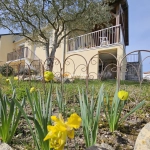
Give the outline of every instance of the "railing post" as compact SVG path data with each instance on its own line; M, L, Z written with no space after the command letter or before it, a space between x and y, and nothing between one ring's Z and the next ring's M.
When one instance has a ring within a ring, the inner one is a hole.
M120 26L120 43L123 44L123 36L121 24Z
M113 43L119 43L120 39L119 41L120 37L119 36L120 25L116 27L115 26L116 34L116 41Z

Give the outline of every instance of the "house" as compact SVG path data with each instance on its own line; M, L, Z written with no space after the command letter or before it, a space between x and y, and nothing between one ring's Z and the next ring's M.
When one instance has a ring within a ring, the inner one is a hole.
M15 68L19 67L17 66L19 63L20 67L26 66L25 65L25 64L29 65L30 64L32 60L39 60L39 59L34 53L33 45L28 42L26 42L25 38L20 37L19 34L13 34L15 35L9 34L1 34L0 37L0 59L2 64L4 64L6 63L10 65Z
M150 80L150 71L146 72L144 72L143 75L143 79Z
M139 51L134 53L133 53L127 56L127 62L126 69L125 80L140 81L143 79L143 72L142 59L141 52Z
M96 26L93 30L93 32L75 37L67 39L66 49L64 51L64 43L62 42L56 52L55 56L60 62L62 66L64 59L66 59L64 67L66 73L67 71L70 75L79 76L83 76L83 77L87 76L87 72L85 71L85 67L86 63L89 63L89 68L88 73L89 77L91 77L95 79L100 77L104 68L107 73L110 74L110 78L116 78L117 74L115 70L117 64L117 60L120 61L126 53L126 47L129 43L128 30L128 4L127 0L117 0L110 5L114 6L112 13L114 17L111 22L112 25L110 27L101 29L100 27ZM38 70L42 61L43 64L46 58L45 50L43 46L39 46L33 43L28 41L24 38L20 37L19 34L14 35L8 34L0 35L0 61L11 64L13 66L19 63L22 67L30 65L33 69ZM54 63L54 73L60 72L60 66L58 63ZM126 71L122 71L121 75L121 79L124 80L125 78L125 72ZM128 60L124 59L121 66L126 66ZM125 70L124 67L121 70ZM112 71L113 67L114 71ZM51 52L51 46L50 49ZM110 71L111 70L111 74Z

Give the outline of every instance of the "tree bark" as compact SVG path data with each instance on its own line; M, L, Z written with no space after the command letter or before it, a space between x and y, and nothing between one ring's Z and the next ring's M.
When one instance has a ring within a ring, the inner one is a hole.
M49 71L53 71L53 67L54 63L55 55L57 47L55 44L52 48L52 50L50 54L49 61Z
M49 43L46 43L45 46L46 55L46 59L49 58Z

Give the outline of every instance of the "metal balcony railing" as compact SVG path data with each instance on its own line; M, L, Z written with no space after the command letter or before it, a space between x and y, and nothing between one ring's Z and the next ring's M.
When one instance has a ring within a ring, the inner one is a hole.
M135 53L133 53L129 55L127 55L127 62L135 62L133 63L137 62L141 62L142 58L141 57L141 53L139 52Z
M7 54L7 61L11 61L19 59L27 58L36 60L39 59L28 47L23 47L25 48L22 48L18 50L16 50Z
M83 49L88 49L92 48L101 47L110 46L116 44L123 44L124 46L124 40L121 25L117 25L115 26L114 26L100 30L86 34L73 38L69 39L68 42L68 51L73 51Z

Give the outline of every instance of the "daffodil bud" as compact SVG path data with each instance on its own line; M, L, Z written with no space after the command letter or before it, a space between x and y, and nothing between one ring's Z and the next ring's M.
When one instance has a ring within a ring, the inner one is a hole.
M30 90L30 93L32 93L36 90L35 89L33 86Z
M122 100L127 100L129 94L127 93L129 92L123 91L119 91L118 94L119 99Z
M49 71L45 71L44 74L44 78L46 82L47 80L47 82L51 80L53 80L54 76L54 74L53 73Z

